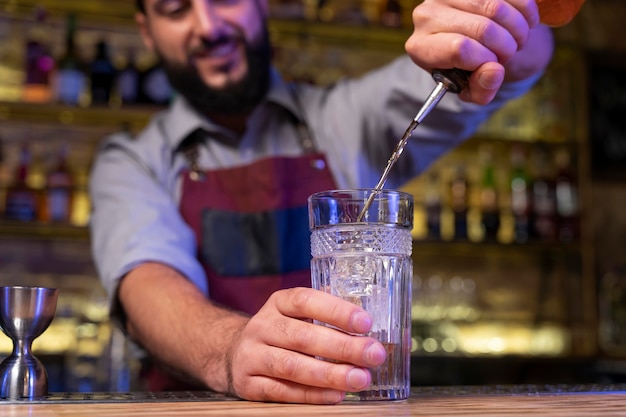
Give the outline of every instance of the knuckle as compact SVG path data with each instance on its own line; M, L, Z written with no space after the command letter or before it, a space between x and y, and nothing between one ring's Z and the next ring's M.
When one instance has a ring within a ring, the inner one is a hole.
M283 336L288 334L289 332L289 319L285 317L279 317L275 320L274 325L276 330L278 334L283 335Z
M332 363L328 362L326 362L324 368L323 366L322 376L323 380L327 386L333 386L337 385L337 382L338 378L336 372L335 373L336 367Z
M468 37L460 36L456 37L452 43L452 50L454 51L452 55L452 59L456 66L463 67L463 63L468 61L471 56L471 52L472 43Z
M273 396L280 395L279 388L272 387L271 389L266 384L260 383L257 384L255 389L251 390L250 393L251 397L249 399L257 401L271 401Z
M310 302L311 296L309 289L303 288L295 288L290 291L292 292L291 297L291 301L293 305L297 310L301 310L307 307Z
M473 35L473 37L481 43L486 44L495 34L496 26L486 19L477 19L472 22L470 31Z
M332 323L339 323L343 317L343 311L342 307L340 303L334 303L332 304L327 306L328 310L327 312L329 319Z
M296 351L302 351L309 347L313 341L314 337L308 327L301 328L297 329L294 329L289 337L291 345Z
M536 0L523 0L521 3L522 10L530 10L535 9L537 8L537 4Z
M353 338L349 336L345 336L346 340L342 341L338 346L339 358L340 360L350 362L354 362L354 357L356 349L355 343L353 342Z
M501 11L504 6L502 2L498 0L482 0L482 6L484 15L490 18L495 18L500 15Z
M268 351L265 355L261 355L260 361L263 365L263 369L271 374L274 369L274 367L276 362L276 358L269 352Z
M293 380L294 377L298 376L300 368L300 361L298 355L292 354L285 354L279 359L278 359L275 365L278 375L284 379Z

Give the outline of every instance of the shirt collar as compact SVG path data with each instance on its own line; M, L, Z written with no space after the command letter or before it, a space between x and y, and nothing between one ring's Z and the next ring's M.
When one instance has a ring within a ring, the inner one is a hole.
M176 95L168 110L166 110L162 121L162 128L166 135L166 140L169 142L173 149L177 149L183 140L193 132L200 128L205 130L210 133L225 133L223 128L215 124L195 110L187 101L183 96ZM270 103L277 105L289 112L297 119L302 120L302 115L298 104L291 90L292 86L286 83L275 69L272 67L270 82L270 88L266 96L258 106L266 106Z

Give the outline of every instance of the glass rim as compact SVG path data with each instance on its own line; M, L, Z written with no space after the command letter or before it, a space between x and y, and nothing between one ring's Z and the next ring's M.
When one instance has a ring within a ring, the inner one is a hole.
M415 199L411 193L405 191L385 189L377 190L374 188L356 188L354 189L337 189L321 191L311 194L308 198L309 201L320 198L335 198L340 196L345 197L351 197L360 200L367 198L374 193L381 195L395 195L409 199Z
M354 189L341 189L321 191L310 195L308 199L309 225L310 230L340 225L381 225L411 229L413 225L413 211L414 199L413 195L405 191L369 188L358 188Z

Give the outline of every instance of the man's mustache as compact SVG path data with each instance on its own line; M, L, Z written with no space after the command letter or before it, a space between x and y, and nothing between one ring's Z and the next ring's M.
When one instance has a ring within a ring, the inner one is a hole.
M237 34L231 35L223 35L213 39L209 39L203 38L200 44L192 46L188 52L190 56L210 53L212 49L216 48L225 44L233 42L244 42L244 37Z

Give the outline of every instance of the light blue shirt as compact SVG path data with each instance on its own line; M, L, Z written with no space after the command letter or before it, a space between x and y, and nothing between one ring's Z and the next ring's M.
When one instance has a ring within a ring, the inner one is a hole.
M196 257L195 236L179 214L181 172L188 166L184 156L175 150L183 139L198 127L206 129L212 136L199 150L199 166L204 169L216 169L244 165L263 157L300 155L302 151L291 114L304 119L313 135L318 150L324 153L339 188L374 187L396 144L435 85L431 76L413 64L408 57L403 57L360 78L343 80L327 88L298 85L299 106L295 103L286 83L274 72L269 94L249 117L247 129L241 138L236 138L233 133L215 125L192 109L182 97L176 98L168 109L156 114L145 129L135 138L121 133L106 139L98 151L90 178L90 194L94 208L90 224L94 259L100 278L110 297L114 295L120 278L142 262L157 261L171 266L190 280L205 293L209 293L204 272ZM447 94L436 108L416 130L387 181L386 188L398 188L411 178L418 175L443 154L470 136L488 116L505 102L528 91L538 76L531 79L504 85L492 103L482 106L461 102L455 94Z

